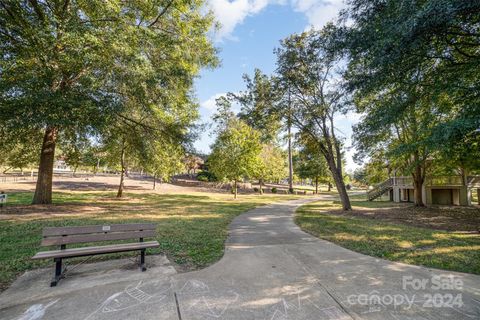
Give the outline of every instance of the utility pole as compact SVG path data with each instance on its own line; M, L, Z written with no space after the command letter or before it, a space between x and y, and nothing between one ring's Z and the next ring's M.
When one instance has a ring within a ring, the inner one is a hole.
M294 192L293 187L293 164L292 153L291 132L291 104L290 89L288 89L288 115L287 119L288 149L288 153L289 173L289 192L292 193Z

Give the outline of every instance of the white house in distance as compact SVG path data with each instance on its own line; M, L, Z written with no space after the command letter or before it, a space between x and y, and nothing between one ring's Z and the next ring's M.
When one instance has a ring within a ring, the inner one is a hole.
M466 181L460 176L433 176L426 178L422 188L422 196L423 202L427 205L472 205L472 193L476 191L480 200L480 176L467 176ZM371 201L388 192L391 201L398 202L414 202L414 196L413 177L394 177L390 178L378 185L367 193L368 200Z
M67 173L72 172L71 168L69 167L64 159L60 158L54 162L54 165L53 169L54 173Z

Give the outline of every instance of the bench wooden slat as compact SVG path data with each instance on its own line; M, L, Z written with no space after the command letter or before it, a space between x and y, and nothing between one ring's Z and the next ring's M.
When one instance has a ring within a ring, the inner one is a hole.
M43 246L62 245L80 243L107 241L121 240L134 239L154 237L156 236L156 230L147 230L145 231L141 231L105 233L72 235L62 237L64 236L47 237L42 240L41 245Z
M32 259L45 259L58 258L77 257L100 254L105 254L110 253L132 251L144 249L149 248L159 247L159 243L156 241L149 241L147 242L143 242L123 244L119 244L103 246L87 247L66 249L62 250L55 250L49 251L39 252L32 257Z
M134 224L123 224L101 225L78 226L66 227L47 227L43 229L43 236L45 237L67 235L71 235L90 234L94 233L115 232L137 231L142 230L156 230L156 224L146 223L136 223Z

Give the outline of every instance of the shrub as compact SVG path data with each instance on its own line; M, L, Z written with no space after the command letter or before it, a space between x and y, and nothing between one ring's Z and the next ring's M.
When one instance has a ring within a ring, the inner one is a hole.
M217 181L217 180L216 176L212 173L208 171L202 171L197 174L197 180L207 182L212 182Z
M208 177L205 175L198 175L197 178L198 181L207 182L209 181Z
M274 187L272 188L271 189L272 194L273 193L277 193L277 189L278 188Z

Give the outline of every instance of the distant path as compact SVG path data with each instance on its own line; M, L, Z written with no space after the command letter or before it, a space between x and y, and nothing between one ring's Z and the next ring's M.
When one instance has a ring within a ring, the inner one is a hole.
M179 312L182 320L221 319L301 320L342 319L391 319L395 320L418 319L432 320L445 319L480 319L480 276L435 270L386 261L356 253L305 233L296 226L292 218L297 207L312 200L311 198L264 206L250 211L236 218L231 225L225 255L218 263L200 271L153 278L139 282L123 281L105 286L97 286L39 300L36 304L22 304L0 311L0 319L43 319L20 317L27 312L45 313L44 319L179 319ZM445 277L453 277L458 288L438 290L432 290L432 279L435 275L446 286L451 283ZM408 282L406 289L402 288L402 277L425 283L425 288L414 289ZM324 200L332 196L320 196Z

